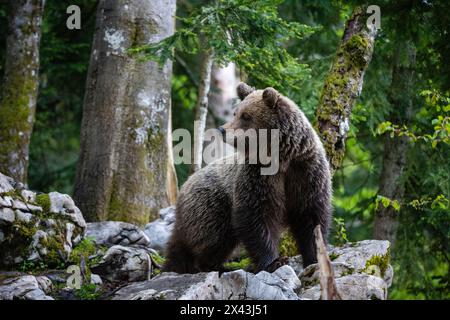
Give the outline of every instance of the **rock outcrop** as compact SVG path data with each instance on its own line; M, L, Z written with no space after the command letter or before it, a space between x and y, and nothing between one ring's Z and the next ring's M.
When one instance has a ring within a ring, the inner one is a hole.
M212 272L192 274L160 273L159 268L164 259L157 252L164 253L175 219L175 208L171 207L161 210L159 219L146 225L143 230L129 223L109 221L86 224L80 211L69 196L57 193L39 194L25 189L23 185L5 176L0 173L0 266L5 270L16 270L38 262L41 268L59 268L59 270L40 270L39 275L31 275L18 272L0 272L0 300L17 299L37 300L97 298L101 297L116 300L190 299L197 300L293 300L320 299L319 269L317 263L303 269L301 256L289 257L288 264L271 273L261 272L254 274L241 269L224 273ZM337 247L329 247L328 252L334 272L337 289L343 299L387 299L387 293L393 279L393 270L389 263L390 246L388 241L366 240ZM69 274L64 271L71 264L76 264L82 271L84 290L78 291L68 285ZM242 269L244 260L240 261L242 253L238 253L234 265Z
M117 291L113 299L118 300L153 300L157 299L178 300L300 300L295 291L300 289L300 281L294 271L290 266L284 266L272 273L261 272L256 275L240 270L224 273L219 276L219 272L188 274L164 273L149 281L136 283L132 284Z
M219 276L218 272L187 274L163 273L152 279L147 281L132 283L116 292L113 299L149 300L156 299L188 299L201 300L208 299L243 300L247 299L290 300L312 299L316 300L320 298L319 271L316 263L303 270L299 265L301 256L289 258L289 264L280 268L273 273L261 272L256 275L242 270L224 273ZM387 290L391 283L392 275L392 269L389 263L389 241L366 240L330 249L329 254L334 260L332 264L334 268L337 287L343 299L358 300L378 299L383 300L387 298ZM300 275L293 269L300 270Z
M57 265L62 261L67 261L70 256L73 247L82 240L86 227L85 221L80 211L68 195L52 192L48 194L40 194L24 189L22 184L16 183L8 177L0 173L0 266L7 268L25 263L32 263L41 262L53 267Z
M27 275L14 278L7 279L0 283L0 300L54 300L52 297L47 295L51 292L52 288L52 284L51 280L46 277L42 276L37 276Z
M119 245L116 245L109 248L99 263L91 268L92 271L111 282L127 282L140 281L150 279L152 271L152 263L150 253L146 248L132 247L127 247Z
M147 235L138 227L132 224L123 222L113 221L106 221L102 222L93 222L87 224L86 237L92 239L96 244L109 247L114 245L129 246L133 245L146 246L150 246L150 241Z

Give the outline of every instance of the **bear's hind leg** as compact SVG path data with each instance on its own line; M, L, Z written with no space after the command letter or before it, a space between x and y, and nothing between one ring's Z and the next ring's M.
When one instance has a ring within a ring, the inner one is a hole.
M297 212L291 212L288 216L290 229L296 241L298 248L303 259L303 266L306 267L309 265L317 262L316 248L314 230L317 225L320 225L323 237L326 245L326 242L329 225L329 214L327 208L322 208L315 206L313 206L301 213Z

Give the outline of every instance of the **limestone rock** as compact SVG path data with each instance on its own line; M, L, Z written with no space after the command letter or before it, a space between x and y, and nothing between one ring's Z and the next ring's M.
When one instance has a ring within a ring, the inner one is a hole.
M56 265L61 261L66 261L69 257L73 247L83 238L86 227L86 223L80 211L69 196L55 192L48 194L37 194L32 191L24 189L23 185L18 183L0 173L0 266L8 267L16 265L26 261L42 261L50 266Z
M387 290L392 283L393 273L393 268L389 265L390 245L388 241L372 240L365 240L358 242L345 244L343 247L334 247L329 250L329 254L334 272L337 287L343 299L354 299L358 300L373 299L378 299L383 300L387 298ZM305 269L299 276L303 285L303 292L299 297L307 299L320 299L320 291L319 278L320 272L317 264L312 264Z
M0 194L6 193L10 192L14 190L14 188L12 184L14 183L13 179L0 173Z
M175 219L175 207L171 206L160 210L160 218L154 221L149 223L145 226L144 231L150 240L150 247L156 250L163 252L165 249L168 241L173 230Z
M334 247L329 253L330 256L333 262L342 262L346 263L351 266L357 271L365 269L367 263L375 262L374 257L380 257L381 259L385 259L389 260L390 249L390 245L389 241L375 240L365 240L354 243L348 243L341 247Z
M336 286L343 300L387 300L387 286L385 281L378 277L365 274L355 274L342 277L336 279ZM317 285L306 290L299 296L304 299L319 300L320 298L320 285Z
M36 277L29 275L6 279L0 285L0 300L55 300L46 294L50 291L51 287L51 282L48 278L44 277Z
M284 266L272 273L262 272L255 274L257 275L240 270L224 273L219 277L219 273L215 272L191 274L164 273L150 280L129 285L116 292L113 299L118 300L149 300L156 299L179 300L245 300L249 299L260 300L299 300L296 291L300 289L300 282L293 269L288 266Z
M90 281L91 284L93 284L101 286L103 283L103 282L100 276L96 274L91 274Z
M92 238L97 245L111 246L118 245L124 246L137 245L148 247L150 245L150 241L146 234L136 226L130 223L111 221L106 221L104 222L95 222L87 224L86 237Z
M151 273L151 269L152 265L149 253L146 249L141 248L116 245L109 248L99 263L91 268L92 271L110 281L130 282L137 281L148 280Z

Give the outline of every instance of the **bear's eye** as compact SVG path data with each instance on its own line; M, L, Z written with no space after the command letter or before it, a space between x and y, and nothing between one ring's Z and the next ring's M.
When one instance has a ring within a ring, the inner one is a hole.
M241 115L241 119L245 121L250 121L251 119L250 115L246 113L244 113Z

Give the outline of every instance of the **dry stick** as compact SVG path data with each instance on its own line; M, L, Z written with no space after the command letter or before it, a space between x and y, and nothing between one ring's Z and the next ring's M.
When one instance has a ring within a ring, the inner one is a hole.
M208 108L208 95L210 90L211 74L214 53L210 50L204 52L202 64L201 62L200 78L196 108L196 113L194 131L194 157L192 167L192 172L195 172L201 169L202 165L202 157L204 136L206 124L206 120Z
M321 295L321 300L341 300L341 297L337 289L334 277L333 267L329 258L327 252L322 235L320 225L317 225L314 231L316 243L317 251L317 257L320 277Z

